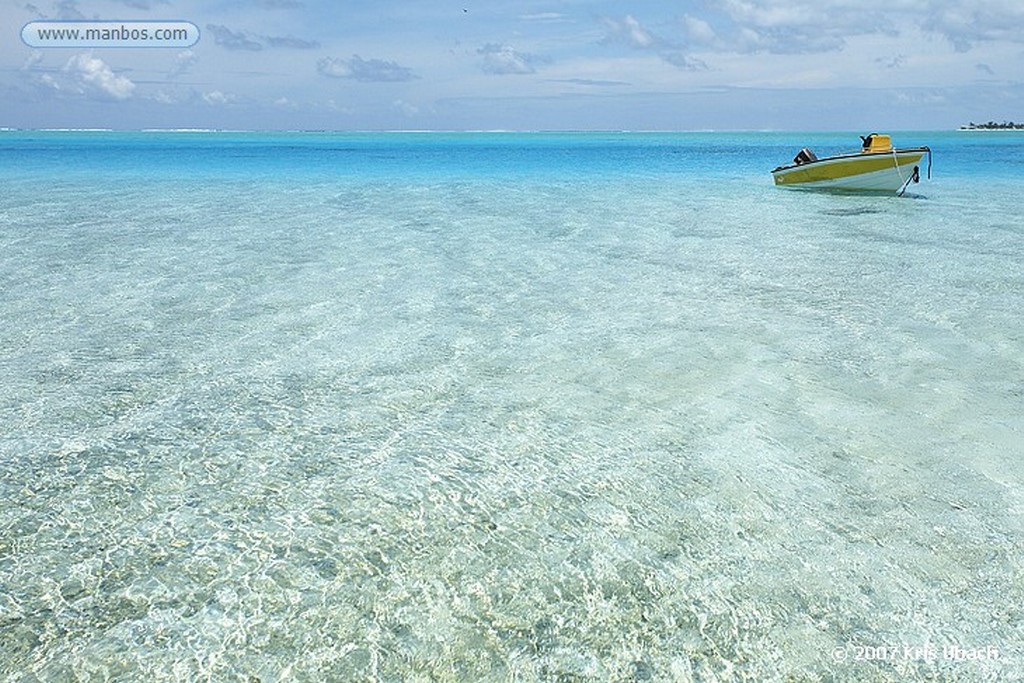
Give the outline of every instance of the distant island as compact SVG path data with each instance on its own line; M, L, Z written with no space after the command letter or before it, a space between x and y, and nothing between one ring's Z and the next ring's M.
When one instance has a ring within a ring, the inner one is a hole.
M1024 123L1004 122L999 123L992 121L985 123L977 123L971 122L966 125L960 126L960 130L1024 130Z

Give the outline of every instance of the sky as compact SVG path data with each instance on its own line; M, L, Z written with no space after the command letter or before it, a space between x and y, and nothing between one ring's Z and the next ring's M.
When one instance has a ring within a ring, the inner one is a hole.
M348 130L901 130L954 128L970 121L1024 120L1024 0L636 0L629 2L566 0L381 0L370 2L299 0L0 0L0 128L175 128ZM58 20L186 20L199 28L200 40L190 47L29 47L20 34L29 21Z

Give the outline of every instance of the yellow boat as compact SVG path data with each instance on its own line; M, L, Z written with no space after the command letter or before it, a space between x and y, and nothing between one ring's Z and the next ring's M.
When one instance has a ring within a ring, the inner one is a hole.
M858 192L896 193L902 195L911 182L917 183L920 179L920 163L923 156L928 155L928 177L931 177L931 150L927 146L899 149L893 148L890 135L872 133L861 137L863 144L861 151L820 158L807 148L802 149L796 156L791 164L778 167L772 171L775 185L790 188Z

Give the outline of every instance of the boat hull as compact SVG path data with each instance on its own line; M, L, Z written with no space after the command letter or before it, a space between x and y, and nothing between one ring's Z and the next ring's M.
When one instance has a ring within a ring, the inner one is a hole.
M928 151L922 148L873 153L860 153L820 159L807 163L776 168L772 173L776 185L789 188L840 191L896 193L904 188L914 174L914 168Z

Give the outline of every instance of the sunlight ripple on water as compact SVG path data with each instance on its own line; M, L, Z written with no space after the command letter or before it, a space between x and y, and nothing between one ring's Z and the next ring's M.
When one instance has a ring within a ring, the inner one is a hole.
M936 147L936 176L917 200L794 193L773 189L766 171L800 139L746 136L655 137L452 143L465 162L433 165L425 142L396 143L358 136L345 156L319 157L315 140L301 160L273 147L246 160L201 154L194 178L173 150L154 171L128 167L107 182L89 173L89 155L57 180L45 159L11 174L0 202L0 461L0 672L4 680L804 680L1009 680L1021 667L1024 363L1022 233L1005 177L955 177L957 137ZM951 648L998 648L999 657L957 658ZM393 155L372 159L376 143Z

